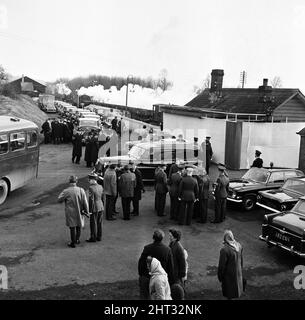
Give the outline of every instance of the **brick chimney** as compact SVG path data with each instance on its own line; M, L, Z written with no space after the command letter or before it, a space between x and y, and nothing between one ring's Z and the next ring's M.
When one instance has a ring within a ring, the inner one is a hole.
M272 92L272 86L268 86L268 79L264 78L263 81L263 85L261 86L259 86L259 92L264 93L262 94L267 94Z
M24 74L22 74L22 81L21 81L23 85L24 81Z
M220 69L213 69L211 73L211 83L210 92L220 93L222 89L223 82L224 70Z

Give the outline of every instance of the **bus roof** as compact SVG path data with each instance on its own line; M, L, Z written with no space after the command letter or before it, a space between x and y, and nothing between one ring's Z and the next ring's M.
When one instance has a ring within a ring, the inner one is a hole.
M33 122L23 119L15 117L5 116L0 116L0 132L4 132L13 130L24 129L38 129L38 126Z

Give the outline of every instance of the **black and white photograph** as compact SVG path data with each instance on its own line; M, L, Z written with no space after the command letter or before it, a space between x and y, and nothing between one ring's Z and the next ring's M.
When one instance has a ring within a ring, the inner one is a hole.
M305 300L305 2L301 0L214 0L153 0L0 0L0 300L96 300L109 302L104 315L140 316L140 308L120 309L120 301L135 301L152 304L162 299L168 307L161 313L175 315L177 304L186 307L181 314L200 316L205 303L216 300L229 306L228 300Z

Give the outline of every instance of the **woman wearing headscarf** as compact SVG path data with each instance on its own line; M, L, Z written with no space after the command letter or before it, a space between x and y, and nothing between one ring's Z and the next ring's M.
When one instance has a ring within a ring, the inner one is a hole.
M167 273L165 271L162 267L160 261L155 258L148 256L147 259L147 264L149 271L150 276L149 289L150 299L153 300L172 300L171 295L170 285L169 285Z
M224 238L223 247L220 252L220 255L218 269L218 278L222 285L223 296L229 299L239 298L243 291L243 277L242 273L243 263L243 250L241 245L234 238L233 232L227 229L224 233Z

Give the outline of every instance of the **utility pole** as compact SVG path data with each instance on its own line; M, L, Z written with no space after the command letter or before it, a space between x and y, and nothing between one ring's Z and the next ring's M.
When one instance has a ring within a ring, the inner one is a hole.
M127 109L128 105L128 90L129 92L128 87L129 83L129 79L132 79L132 75L128 75L127 79L126 90L126 113L127 115L128 107Z
M247 78L247 73L244 71L243 70L240 74L240 82L243 89L245 86L245 85Z

